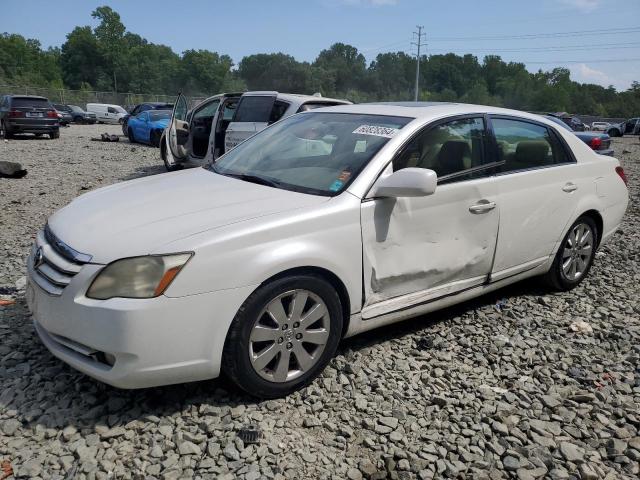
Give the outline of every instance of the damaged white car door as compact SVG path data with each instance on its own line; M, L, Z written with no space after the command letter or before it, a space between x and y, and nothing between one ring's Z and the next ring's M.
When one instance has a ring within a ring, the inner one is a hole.
M485 283L492 268L498 232L499 210L495 180L492 175L495 166L487 152L487 127L482 115L449 119L427 126L410 140L395 156L362 204L363 261L365 300L362 318L371 318ZM375 194L376 186L387 177L406 168L418 168L434 170L438 177L438 184L433 195L412 197L380 197Z

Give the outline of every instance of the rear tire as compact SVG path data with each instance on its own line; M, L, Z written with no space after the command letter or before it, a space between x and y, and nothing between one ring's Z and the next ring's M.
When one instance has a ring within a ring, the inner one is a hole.
M61 136L60 135L59 129L57 129L49 133L49 138L52 139L57 139Z
M308 385L321 373L336 351L342 335L343 317L340 299L334 287L321 277L310 274L304 274L281 278L261 286L248 297L237 313L228 332L223 352L222 365L224 373L237 385L251 395L263 398L275 398L285 396Z
M582 216L576 220L567 233L561 243L551 268L544 277L545 282L554 289L561 291L568 291L580 284L587 275L593 263L598 240L598 230L593 218L586 216Z
M5 139L9 139L13 138L13 134L10 131L6 125L6 124L3 120L0 124L0 136L4 138Z

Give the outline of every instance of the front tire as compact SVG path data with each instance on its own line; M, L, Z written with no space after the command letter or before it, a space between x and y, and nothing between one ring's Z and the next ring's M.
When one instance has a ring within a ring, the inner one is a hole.
M9 139L13 138L13 134L10 131L6 125L6 124L3 120L0 124L0 137L4 138L5 139Z
M133 132L131 128L130 127L127 131L127 135L130 143L136 143L136 141Z
M545 276L546 282L555 289L562 291L568 291L580 284L587 275L593 263L598 239L598 230L593 218L586 216L582 216L576 220L565 236L559 248L553 263L549 271Z
M275 398L285 396L308 385L319 375L334 355L342 335L343 317L340 299L334 287L321 277L313 275L295 275L275 280L258 288L244 303L234 318L226 338L222 361L223 371L234 383L251 395L262 398Z

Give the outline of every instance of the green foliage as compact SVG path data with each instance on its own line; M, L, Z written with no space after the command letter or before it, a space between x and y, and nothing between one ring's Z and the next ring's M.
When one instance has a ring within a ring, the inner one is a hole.
M153 43L127 30L118 13L107 5L93 10L92 17L100 23L95 27L79 26L69 33L61 48L42 49L39 41L8 33L0 34L0 84L25 85L59 90L63 87L82 91L77 98L88 96L90 90L176 94L179 90L189 95L206 96L226 91L267 90L308 94L319 92L326 96L343 97L357 102L413 99L415 82L415 58L403 52L380 53L368 66L365 57L355 47L338 42L321 51L313 62L300 62L286 53L261 53L244 56L236 70L229 55L205 50L188 50L178 55L168 46ZM503 61L500 56L488 55L480 62L476 56L450 54L422 56L419 84L419 99L486 104L533 111L563 111L606 116L631 117L640 113L640 83L636 82L624 93L611 88L571 81L569 69L561 68L530 73L522 63Z

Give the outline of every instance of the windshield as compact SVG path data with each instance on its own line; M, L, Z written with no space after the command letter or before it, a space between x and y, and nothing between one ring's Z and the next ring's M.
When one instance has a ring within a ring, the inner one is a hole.
M333 196L343 191L371 159L411 118L374 115L316 112L295 115L282 120L239 145L207 167L214 172L280 188L314 194Z
M156 111L149 111L148 114L149 112L150 121L155 121L165 119L169 119L171 116L172 112L168 110L164 111L162 110L158 110Z

